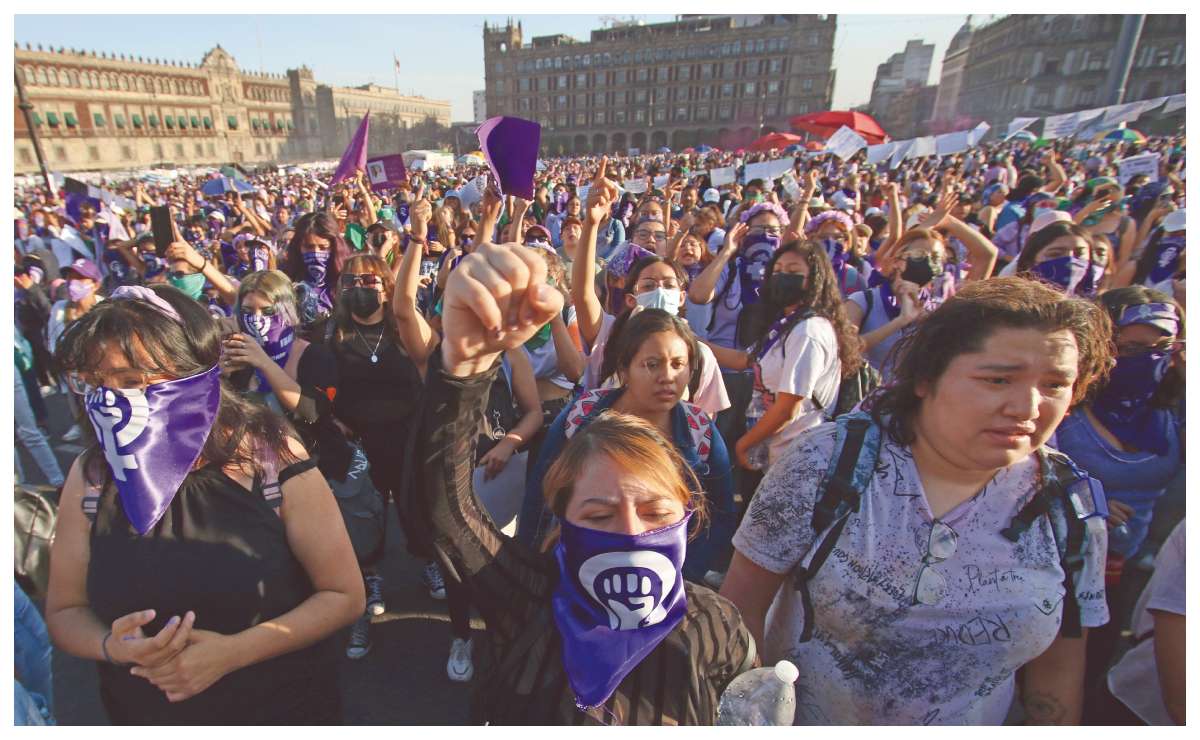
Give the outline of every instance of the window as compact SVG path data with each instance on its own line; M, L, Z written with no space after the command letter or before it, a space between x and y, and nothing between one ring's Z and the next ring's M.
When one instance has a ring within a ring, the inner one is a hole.
M557 80L557 89L566 89L568 86L568 75L562 74L564 75L558 75Z
M256 141L255 144L255 151L256 155L261 155L262 153L262 146L261 142Z
M235 131L238 127L238 118L232 114L227 117L227 122L228 128Z
M619 110L614 113L614 123L617 124L622 125L626 124L627 120L627 112L623 110Z
M770 74L781 74L783 69L783 59L770 59L768 70Z
M721 120L727 120L731 118L732 114L732 105L728 103L721 103L718 107L718 118Z
M634 112L634 122L640 124L645 122L646 118L645 114L645 110L641 109L636 109Z
M566 108L568 105L568 95L558 95L556 99L556 107L561 108Z
M778 115L778 103L774 101L770 101L765 104L764 109L764 116L770 117Z
M709 63L700 65L700 80L710 80L713 76L713 64Z
M535 60L535 70L541 70L543 66L543 59L539 58Z
M665 66L660 66L657 70L656 78L658 82L667 82L669 79L669 68Z
M687 106L677 106L675 110L674 120L679 121L684 121L688 120L688 110Z
M159 124L159 120L157 115L152 114L148 116L148 121L149 125L153 128L157 128Z
M712 96L712 86L703 86L699 88L699 100L709 100Z
M211 157L215 157L215 147L213 143L207 143L206 148L207 156Z
M89 161L95 162L100 160L100 152L98 146L88 146L88 153Z
M597 92L594 96L594 105L599 107L606 105L605 93Z
M64 113L64 120L67 126L73 128L78 126L78 121L74 113L69 111Z
M587 106L588 95L584 94L576 94L574 97L574 106L577 108L583 108Z
M187 129L187 121L185 116L181 115L178 118L178 124L180 129Z
M696 120L703 121L708 120L711 113L710 105L700 105L696 107L695 116Z
M576 88L586 87L588 77L587 73L581 73L576 73L575 80L575 84Z
M200 119L196 116L191 116L190 119L191 127L196 129L200 128Z
M54 153L55 159L64 162L68 160L67 153L65 147L61 146L56 146L54 149Z
M722 77L728 79L736 76L736 62L730 61L722 64Z
M1054 75L1058 74L1059 68L1059 60L1047 60L1044 65L1043 70L1043 74L1048 75Z
M495 80L493 87L493 92L496 94L504 94L505 90L505 80Z
M606 116L604 111L596 111L593 117L594 123L598 125L604 125L606 122Z
M27 148L22 147L18 149L19 158L22 164L32 164L33 158L31 151Z
M582 126L586 125L587 119L586 113L580 112L576 112L574 116L574 121L576 126Z
M666 108L656 108L654 117L656 122L662 122L666 120L667 112Z
M745 82L743 88L743 95L750 96L755 94L756 90L756 83L752 82Z
M647 102L647 89L639 89L635 91L635 103L642 104Z
M101 128L105 127L106 123L104 115L100 113L93 113L93 117L94 125Z
M641 68L637 70L637 82L644 82L648 81L648 72L645 68Z
M568 114L564 113L557 114L556 123L558 127L566 127L568 123Z
M126 145L122 145L121 148L122 158L125 160L132 160L134 157L132 147Z
M529 92L530 88L530 82L529 78L520 78L519 82L518 91L521 92ZM501 90L497 92L503 92Z
M767 81L766 88L768 94L777 94L780 89L780 85L779 81L775 80Z
M47 112L46 117L47 123L52 127L58 127L60 122L59 115L55 112Z
M734 85L731 83L723 83L720 88L720 97L732 97L734 92Z
M194 144L194 155L197 157L203 157L203 146L199 143Z
M808 92L813 89L813 80L810 78L805 78L802 82L801 86L803 91Z
M562 69L562 57L555 57L553 65L554 69Z

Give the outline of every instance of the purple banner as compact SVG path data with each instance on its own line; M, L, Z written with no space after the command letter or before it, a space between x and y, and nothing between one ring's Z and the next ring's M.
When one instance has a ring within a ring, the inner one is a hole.
M374 191L380 191L397 188L407 181L407 171L401 154L382 156L366 160L366 173L370 188Z

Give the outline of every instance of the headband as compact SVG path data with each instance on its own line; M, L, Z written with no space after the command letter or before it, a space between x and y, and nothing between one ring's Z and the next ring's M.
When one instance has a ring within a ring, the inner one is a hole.
M849 215L839 210L830 210L820 213L809 221L805 228L806 235L814 234L825 222L831 221L835 221L841 224L848 232L852 230L854 225L853 221Z
M143 286L121 286L114 290L109 297L110 300L139 300L144 301L152 305L158 310L181 325L184 323L175 308L168 302L151 289Z
M780 205L773 203L767 202L755 205L742 213L739 220L743 223L748 223L749 220L764 212L774 213L780 222L781 226L787 227L790 223L790 219L786 211Z
M1124 309L1117 323L1118 327L1123 327L1135 324L1149 324L1173 336L1178 334L1179 319L1174 307L1170 304L1162 303L1147 303L1128 306Z

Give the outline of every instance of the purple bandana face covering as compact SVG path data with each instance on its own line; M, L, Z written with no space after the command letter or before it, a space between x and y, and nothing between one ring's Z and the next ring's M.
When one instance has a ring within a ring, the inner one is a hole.
M741 298L743 305L752 305L758 301L760 291L766 279L766 266L781 243L781 237L764 233L747 236L740 245L739 269L742 289Z
M294 339L294 329L282 314L278 313L271 316L259 313L249 313L242 311L238 318L243 330L262 347L265 353L282 368L286 363L290 348Z
M332 307L332 297L329 292L327 284L326 275L331 252L327 251L302 252L302 258L308 270L308 277L304 280L313 290L317 298L319 309L327 310Z
M561 637L564 666L578 706L585 710L605 703L623 679L679 624L687 609L682 573L690 512L676 524L638 535L615 534L581 527L562 521L562 536L555 553L561 575L552 599L553 613Z
M1174 276L1178 267L1184 248L1184 240L1177 237L1163 238L1157 246L1158 250L1157 259L1148 276L1150 283L1158 283Z
M1076 289L1076 295L1089 298L1095 295L1102 280L1104 275L1105 265L1103 265L1091 262L1083 278L1079 283Z
M1074 294L1077 288L1087 275L1090 262L1085 259L1070 255L1040 263L1034 266L1031 271L1042 279L1059 287L1069 294Z
M1169 421L1166 410L1151 407L1150 402L1170 366L1171 355L1164 352L1148 352L1142 354L1118 358L1106 384L1093 400L1092 411L1105 427L1124 444L1159 455L1166 455L1169 446L1168 425Z
M200 455L215 421L220 401L220 369L216 365L209 370L187 378L149 385L144 389L115 389L102 386L91 390L85 396L86 410L114 479L126 515L139 535L145 535L157 524Z

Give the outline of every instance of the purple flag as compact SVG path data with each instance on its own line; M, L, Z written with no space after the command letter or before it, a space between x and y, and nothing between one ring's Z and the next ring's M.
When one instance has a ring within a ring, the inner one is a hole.
M353 176L356 170L366 170L366 159L368 142L369 122L369 111L364 117L342 157L330 183L332 185Z
M540 124L515 117L500 116L489 119L476 130L480 147L502 194L515 196L528 200L533 200L533 179L537 163L537 155L540 144Z
M377 157L367 160L365 169L370 188L375 191L381 191L398 187L406 182L407 174L402 155L396 154L381 157Z
M190 377L150 385L143 389L90 388L85 397L86 410L114 479L126 516L139 535L145 535L158 523L201 453L215 421L221 397L219 364L211 369Z

